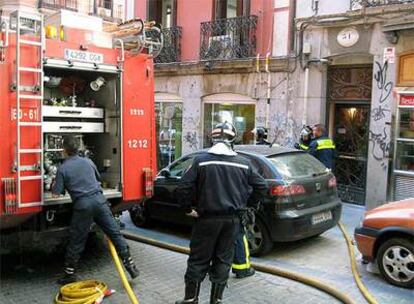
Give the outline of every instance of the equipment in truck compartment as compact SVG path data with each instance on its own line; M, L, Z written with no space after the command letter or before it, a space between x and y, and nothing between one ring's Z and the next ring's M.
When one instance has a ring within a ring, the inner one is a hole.
M61 136L65 134L76 134L82 144L82 154L94 160L105 178L104 194L117 212L127 209L152 193L152 180L156 173L156 158L153 63L152 57L146 54L130 54L119 48L101 48L89 45L87 51L81 48L85 41L85 31L69 29L65 33L65 40L46 39L44 44L38 43L34 34L28 31L17 33L10 31L8 48L1 48L5 60L0 61L0 139L2 143L0 149L0 230L21 227L30 230L39 230L64 226L71 207L69 197L51 198L49 191L61 158ZM92 62L98 57L100 62Z

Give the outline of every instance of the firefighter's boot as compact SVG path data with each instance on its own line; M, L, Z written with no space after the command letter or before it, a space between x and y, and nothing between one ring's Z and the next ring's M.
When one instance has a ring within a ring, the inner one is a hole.
M198 304L198 300L200 289L200 282L190 281L186 281L185 286L185 298L182 300L176 301L175 304Z
M77 281L77 278L75 273L76 269L75 266L71 265L65 265L64 269L64 273L62 277L57 281L58 284L63 285L69 284Z
M227 282L223 282L225 283L212 283L210 298L210 304L221 304L224 290L227 284Z
M119 254L122 260L124 266L127 271L132 279L134 279L139 276L139 271L135 264L135 263L131 256L129 252L129 250Z

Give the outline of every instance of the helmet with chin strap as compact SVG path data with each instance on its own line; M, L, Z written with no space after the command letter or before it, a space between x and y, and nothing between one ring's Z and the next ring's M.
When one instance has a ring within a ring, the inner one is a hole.
M234 126L230 123L226 121L227 122L217 124L213 129L211 133L211 137L213 142L213 144L220 142L222 142L228 144L232 144L236 138L237 136L237 132Z
M304 142L311 140L312 134L312 128L309 126L304 126L301 131L300 134L300 139Z

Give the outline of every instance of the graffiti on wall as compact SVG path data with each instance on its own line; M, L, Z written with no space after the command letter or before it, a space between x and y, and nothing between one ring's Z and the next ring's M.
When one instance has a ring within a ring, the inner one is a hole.
M389 136L387 132L387 127L384 127L382 131L380 132L373 132L371 129L369 133L369 139L371 143L372 141L372 156L378 161L382 161L387 158L390 150L390 140Z
M184 139L184 144L188 146L191 150L191 151L195 151L199 149L199 142L197 134L197 132L193 131L191 132L187 132L183 139Z
M390 95L392 91L393 83L392 81L387 81L388 61L386 61L382 66L380 62L376 61L375 63L378 69L374 76L374 78L376 82L377 87L380 91L379 103L381 104L385 102L387 100Z
M274 139L274 143L284 146L290 147L294 147L294 145L298 140L298 136L301 128L301 124L289 117L283 113L277 113L270 116L270 124L272 127L270 131L270 136Z
M391 140L389 126L391 118L390 101L391 93L394 85L392 81L388 80L388 61L385 61L382 65L379 61L375 61L376 71L374 75L375 84L378 91L378 98L374 99L371 112L371 116L373 123L369 132L369 140L371 143L371 156L379 163L383 170L387 170L388 166L388 160L390 149L390 142Z

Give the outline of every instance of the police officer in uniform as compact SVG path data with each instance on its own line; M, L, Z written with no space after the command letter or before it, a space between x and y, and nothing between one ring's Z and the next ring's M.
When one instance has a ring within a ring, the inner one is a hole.
M128 246L124 238L120 233L119 226L114 219L106 200L103 195L100 183L100 175L94 163L88 158L83 158L78 155L78 148L76 140L73 136L64 136L63 145L65 160L58 170L55 182L52 190L54 198L65 193L65 188L69 193L73 203L73 213L69 230L70 236L70 240L65 254L64 271L64 276L57 282L61 284L66 284L76 281L76 269L79 258L84 249L90 229L91 223L96 222L111 240L115 246L120 257L126 269L132 278L138 277L139 273L130 255Z
M190 243L190 250L185 277L185 298L175 303L179 304L198 303L200 285L208 272L211 284L210 304L222 303L222 297L227 281L233 257L235 237L240 224L237 211L246 207L247 201L251 194L256 198L252 201L257 201L268 192L266 181L252 169L250 162L233 151L231 147L236 135L236 130L232 124L225 122L217 125L212 132L213 147L207 151L195 157L192 165L183 176L177 191L187 215L196 217Z
M333 141L326 134L325 128L322 124L318 124L313 127L313 134L314 138L311 142L309 146L308 152L316 158L321 162L328 168L332 170L334 169L334 158L336 154L335 145Z
M298 149L306 151L309 149L310 142L312 141L312 135L313 131L311 127L309 126L304 126L301 131L300 133L300 137L299 141L300 142L295 144L295 148Z

